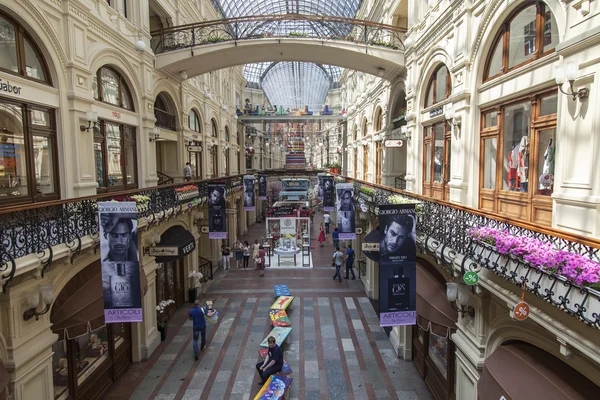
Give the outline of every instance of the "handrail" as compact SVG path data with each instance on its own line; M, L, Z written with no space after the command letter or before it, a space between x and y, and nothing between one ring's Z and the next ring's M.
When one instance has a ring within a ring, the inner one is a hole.
M362 25L377 28L381 28L401 33L408 32L405 28L385 24L372 21L349 18L337 16L311 15L301 14L274 14L270 15L262 15L244 16L205 21L158 29L150 32L150 36L175 32L185 29L206 27L221 24L226 24L259 21L271 21L292 20L318 22L339 22L356 25Z
M174 183L174 178L170 176L159 171L156 171L157 175L159 178L159 180L157 184L160 186Z
M200 263L198 267L200 271L200 273L202 269L206 269L207 265L209 267L210 277L209 279L212 280L213 278L213 268L212 261L209 260L201 256L199 256L198 259ZM203 276L206 276L204 273Z

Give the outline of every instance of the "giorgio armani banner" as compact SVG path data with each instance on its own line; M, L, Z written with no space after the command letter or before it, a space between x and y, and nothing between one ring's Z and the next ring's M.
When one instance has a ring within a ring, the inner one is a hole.
M208 190L208 202L209 224L209 239L227 239L226 224L226 206L225 191L226 187L225 183L211 182L207 184Z
M352 240L356 239L355 226L355 208L353 195L354 185L351 183L339 183L335 186L337 198L337 226L339 230L339 240Z
M260 174L258 177L259 182L258 183L258 199L261 200L267 200L267 175Z
M245 211L255 211L255 204L254 181L254 175L246 175L243 177L244 195L244 207Z
M380 326L386 326L412 325L416 323L416 245L415 208L414 204L401 204L380 206L379 213L379 227L382 237L380 241Z
M317 175L318 181L318 198L319 200L323 200L324 199L323 188L323 177L327 174L325 173L318 173L318 177Z
M100 227L100 247L104 303L105 323L142 322L142 312L140 284L140 274L138 250L138 239L136 202L102 202L98 204Z
M335 203L334 176L323 176L323 206L324 211L334 211Z

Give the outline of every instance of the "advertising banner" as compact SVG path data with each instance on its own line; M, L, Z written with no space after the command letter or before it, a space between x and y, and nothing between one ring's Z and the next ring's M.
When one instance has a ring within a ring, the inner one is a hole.
M255 204L254 181L254 175L244 175L243 179L244 193L244 211L255 211Z
M381 206L379 210L379 226L381 235L379 256L380 268L380 326L416 325L416 231L415 204L399 204Z
M324 199L323 190L323 177L327 174L325 173L318 173L317 177L318 181L318 198L319 200L323 200Z
M227 239L226 224L226 201L225 197L226 187L225 183L215 182L210 182L207 184L208 190L208 202L209 224L209 239Z
M261 200L267 200L267 175L261 174L259 174L258 177L259 182L258 183L258 199Z
M334 177L332 176L323 176L323 206L324 211L334 211L335 203L335 198Z
M280 231L281 235L286 234L290 234L295 235L296 233L296 219L294 218L281 218L280 221Z
M355 224L355 218L354 189L354 185L351 183L339 183L335 186L337 197L337 226L339 230L339 240L352 240L356 239Z
M138 247L137 217L136 202L100 202L98 205L100 237L100 246L105 323L142 322L142 302L140 286L140 273Z

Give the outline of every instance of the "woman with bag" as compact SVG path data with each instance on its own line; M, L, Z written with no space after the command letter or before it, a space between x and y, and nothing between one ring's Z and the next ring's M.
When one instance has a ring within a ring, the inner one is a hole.
M259 247L260 247L258 239L257 241L256 239L253 245L253 255L252 255L255 262L256 263L256 259L259 257ZM256 264L256 265L256 269L260 269L258 267L258 264Z
M257 267L257 268L260 272L259 271L259 276L264 276L265 264L265 253L264 249L262 245L259 245L258 257L255 260Z

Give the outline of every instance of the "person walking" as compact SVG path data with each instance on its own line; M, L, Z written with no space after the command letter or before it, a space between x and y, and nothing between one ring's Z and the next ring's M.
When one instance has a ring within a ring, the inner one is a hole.
M349 279L349 272L353 273L352 274L352 280L355 280L355 274L353 270L353 266L355 255L355 253L353 249L351 244L348 244L348 249L347 249L345 257L346 261L346 270L345 279Z
M250 247L248 241L244 241L243 250L243 269L246 270L249 266L250 251Z
M281 371L283 367L283 353L280 347L276 344L276 340L274 336L269 336L268 341L268 352L265 360L256 364L256 368L260 378L258 385L261 386L268 380L270 376Z
M333 259L332 257L333 264L335 267L336 272L334 276L333 277L334 281L337 277L340 283L342 281L341 274L341 269L343 257L343 253L341 252L339 247L337 247L335 252L333 254Z
M231 250L228 244L226 242L222 247L223 268L223 270L229 269L230 268Z
M334 248L339 248L339 232L338 227L335 227L332 233L332 237L333 245Z
M309 212L310 222L311 220L311 226L314 222L314 218L315 214L314 208L311 208Z
M324 247L324 244L323 244L326 240L324 228L323 223L321 223L320 228L320 232L317 240L319 241L320 247Z
M255 261L257 265L257 269L261 272L259 272L259 276L264 276L265 264L265 256L266 254L262 245L260 245L259 248L258 256Z
M242 268L243 251L243 247L242 243L238 239L236 243L235 249L236 267L238 269Z
M203 351L206 347L206 325L205 316L212 317L215 312L212 308L208 309L200 307L200 300L195 300L194 304L194 308L191 309L189 313L189 319L193 321L193 349L195 357L195 360L198 360L198 337L201 336L201 342L200 351Z
M325 233L328 234L329 234L329 229L331 218L328 212L325 212L325 213L323 217L324 222L325 226Z
M187 182L191 181L192 179L192 171L190 162L187 162L184 168L183 175L184 181Z
M254 243L252 246L252 256L254 260L256 260L259 256L259 241L257 240L256 239ZM258 270L258 266L255 261L255 268Z

